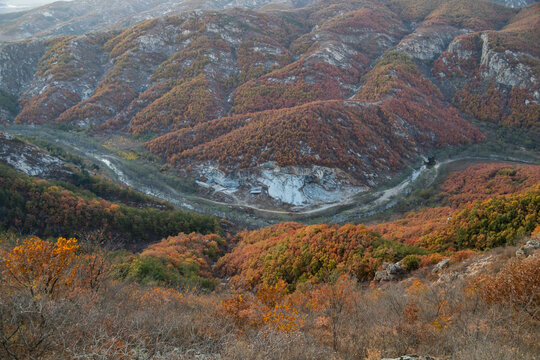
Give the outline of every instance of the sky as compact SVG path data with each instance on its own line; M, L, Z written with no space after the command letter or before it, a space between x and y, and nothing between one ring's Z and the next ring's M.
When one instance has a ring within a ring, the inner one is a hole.
M54 2L56 0L3 0L4 3L6 3L17 6L39 6L48 3Z
M0 0L0 3L6 4L14 9L21 8L30 8L39 6L57 1L58 0Z

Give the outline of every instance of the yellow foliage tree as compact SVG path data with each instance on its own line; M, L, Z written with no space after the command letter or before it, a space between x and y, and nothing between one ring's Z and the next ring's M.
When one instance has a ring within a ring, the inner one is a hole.
M16 289L28 291L32 296L43 295L55 295L63 288L72 284L76 273L73 265L77 255L78 245L76 239L70 239L60 238L54 243L42 240L36 237L32 237L23 241L23 243L15 247L9 252L3 253L2 258L4 265L2 276L7 285Z
M304 324L304 316L296 309L286 291L287 284L282 280L273 285L261 285L255 296L248 294L237 293L221 302L225 313L232 317L238 327L242 328L246 326L257 327L265 325L270 326L279 331L290 333L298 331Z
M304 319L291 303L287 297L287 282L280 280L271 286L263 285L257 292L256 297L259 303L259 307L262 312L262 323L271 325L276 329L285 332L294 332L299 330L304 324Z

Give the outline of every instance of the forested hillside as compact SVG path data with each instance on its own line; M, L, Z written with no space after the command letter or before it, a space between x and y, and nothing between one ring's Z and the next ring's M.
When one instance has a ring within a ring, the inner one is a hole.
M526 134L520 137L530 147L538 133L539 105L538 42L528 40L538 38L538 3L519 9L483 1L463 0L435 1L331 1L293 3L297 9L268 6L258 10L230 9L221 11L181 12L173 16L157 17L125 29L1 44L0 52L5 60L0 68L1 115L6 123L33 124L56 124L68 129L82 129L98 136L121 132L145 144L152 153L180 170L181 176L192 176L232 202L231 193L248 202L250 188L262 186L264 195L285 205L307 206L334 202L337 196L380 185L420 157L440 149L485 141L487 129L494 124ZM274 186L296 194L292 200L274 195ZM316 165L323 168L325 175L318 179Z
M147 242L157 240L164 236L193 231L204 233L219 232L219 222L213 217L169 209L141 208L110 202L98 197L92 192L63 183L57 183L28 177L0 164L0 224L4 230L12 230L23 233L47 236L76 236L97 231L103 232L104 236L129 243Z

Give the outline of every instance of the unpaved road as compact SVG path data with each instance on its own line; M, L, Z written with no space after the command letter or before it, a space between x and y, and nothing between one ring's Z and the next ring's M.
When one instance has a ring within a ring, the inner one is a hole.
M432 167L422 166L414 170L400 183L389 188L358 194L348 197L344 197L338 202L290 210L266 209L250 204L240 202L234 203L221 202L198 196L194 193L185 193L170 186L156 167L148 167L140 170L131 162L120 157L104 148L100 144L80 136L74 136L70 133L62 133L57 130L40 127L24 126L26 127L12 127L4 130L15 135L33 136L44 139L70 149L78 154L97 161L106 167L116 180L143 193L169 202L176 206L187 209L212 214L232 220L245 220L255 227L278 221L317 218L328 216L339 216L343 209L360 217L364 214L372 215L386 210L397 204L398 200L407 195L418 186L417 182L422 179L424 186L428 186L440 176L440 169L452 163L466 160L477 161L503 161L513 163L535 163L504 156L457 156L436 164Z
M359 212L367 212L372 213L390 208L389 204L396 203L396 198L407 195L416 186L415 182L423 176L429 173L430 180L429 185L439 176L441 168L449 164L460 161L469 160L503 161L517 163L525 163L520 160L502 157L465 157L461 156L436 163L433 167L428 167L424 165L414 171L404 180L400 183L390 188L369 193L374 199L367 203L359 203L355 210ZM141 192L170 202L178 206L185 207L193 211L194 207L186 203L186 198L177 191L168 186L164 186L165 192L138 185L135 179L130 179L123 171L119 169L123 160L112 156L97 156L93 154L87 153L105 165L116 174L118 180L128 186L132 187ZM224 206L232 206L239 209L250 209L261 213L285 215L305 215L316 214L320 215L329 210L340 207L353 204L357 201L359 194L348 197L344 197L341 201L309 208L292 211L266 209L258 207L254 205L243 203L229 203L217 201L197 196L192 196L193 199ZM115 163L110 162L114 159Z

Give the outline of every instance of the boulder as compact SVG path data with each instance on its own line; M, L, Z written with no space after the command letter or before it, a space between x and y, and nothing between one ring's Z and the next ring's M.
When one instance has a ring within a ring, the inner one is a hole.
M401 261L394 264L392 263L384 262L381 269L375 273L374 281L389 281L398 280L408 273L407 269L403 265Z
M532 255L533 255L536 250L540 249L540 241L538 240L528 240L525 245L521 246L516 252L516 256L519 257L528 257Z
M450 259L447 258L442 260L433 267L432 273L437 273L448 267L450 262Z

